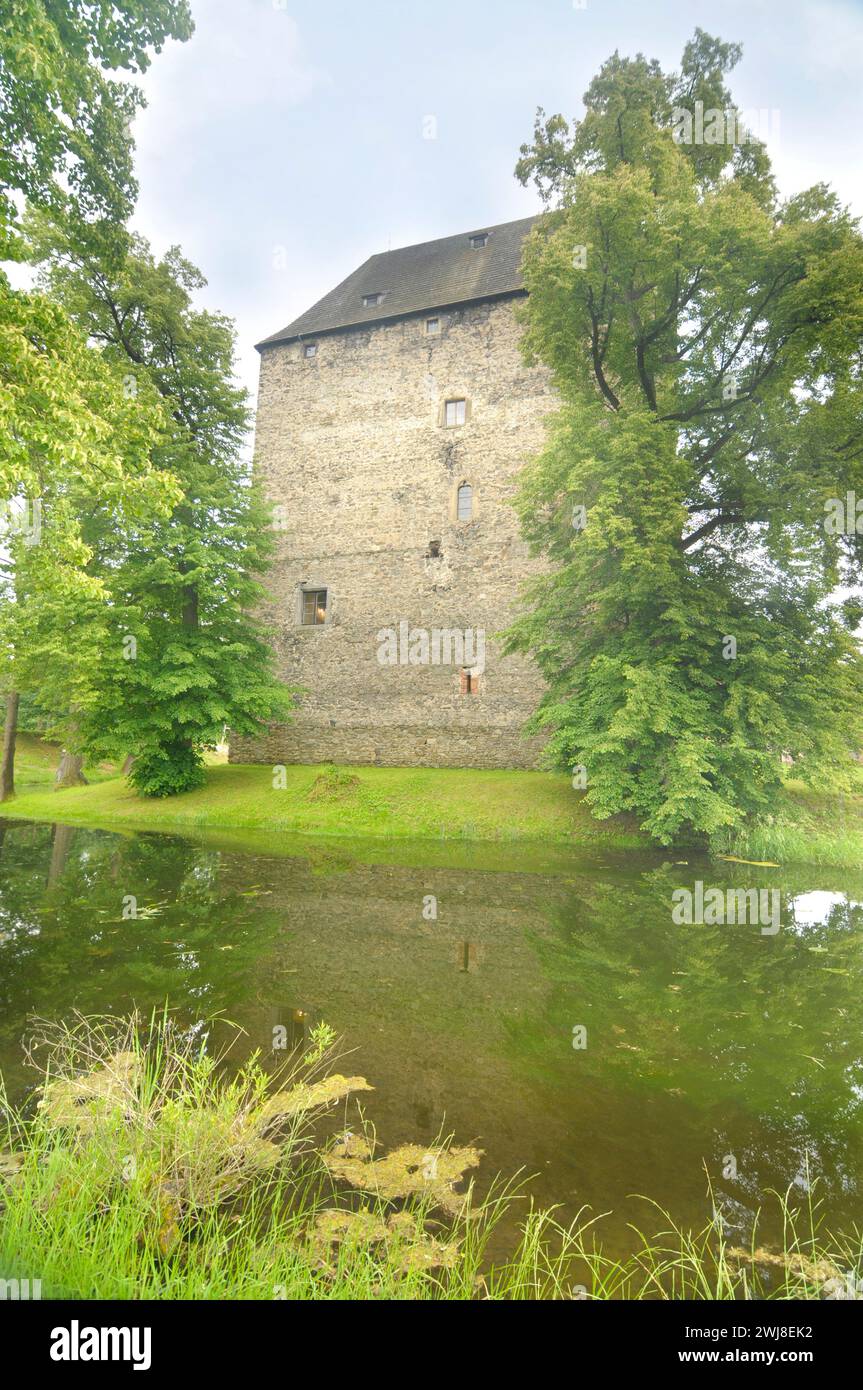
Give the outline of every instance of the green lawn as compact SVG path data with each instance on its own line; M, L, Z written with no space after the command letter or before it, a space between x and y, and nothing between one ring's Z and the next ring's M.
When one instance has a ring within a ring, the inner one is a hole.
M362 767L344 770L351 780L347 786L330 786L323 767L295 766L287 769L287 787L274 790L271 767L222 764L209 767L206 787L171 799L143 799L120 778L59 792L23 792L5 809L16 817L92 825L176 829L261 829L308 834L361 837L448 838L488 841L521 840L636 846L647 845L634 820L619 818L601 824L593 820L567 777L537 772Z
M204 788L170 799L144 799L105 766L87 773L93 784L60 792L50 790L58 750L24 734L16 779L19 795L4 808L14 817L107 827L220 831L264 830L297 835L342 836L354 838L522 842L614 848L649 848L635 818L619 817L597 823L566 776L540 772L362 767L342 769L334 780L323 766L289 766L284 788L274 789L271 767L211 764ZM729 837L715 848L744 857L851 867L863 866L863 771L858 770L856 791L839 795L817 794L790 780L771 825Z
M59 745L45 741L35 734L19 731L16 742L15 774L16 792L22 797L33 792L48 792L52 790L55 774L60 761L61 751ZM116 775L116 768L107 762L97 765L86 765L84 771L88 781L93 783L102 782Z

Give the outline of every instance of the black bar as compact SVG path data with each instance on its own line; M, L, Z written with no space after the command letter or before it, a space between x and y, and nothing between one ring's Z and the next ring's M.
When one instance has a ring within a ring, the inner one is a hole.
M238 1355L250 1374L294 1362L298 1351L306 1358L320 1354L322 1374L332 1374L337 1366L358 1368L359 1349L383 1370L395 1351L388 1339L375 1346L374 1338L416 1328L426 1338L450 1331L449 1317L456 1316L460 1333L457 1363L464 1372L465 1353L475 1356L477 1370L488 1369L514 1335L530 1357L540 1354L544 1366L555 1352L575 1369L593 1364L612 1373L699 1369L711 1365L730 1370L752 1367L764 1372L793 1366L828 1375L854 1363L861 1332L860 1302L594 1302L587 1300L509 1305L502 1325L492 1305L474 1309L467 1324L442 1303L274 1302L11 1302L0 1304L0 1329L5 1363L63 1380L78 1376L155 1375L220 1372ZM125 1360L52 1360L52 1346L70 1353L104 1345L86 1329L125 1329L129 1334L104 1343L106 1356L115 1348ZM439 1372L453 1363L436 1340L426 1344ZM534 1332L543 1338L541 1344L521 1341ZM340 1339L356 1330L359 1338L348 1343Z

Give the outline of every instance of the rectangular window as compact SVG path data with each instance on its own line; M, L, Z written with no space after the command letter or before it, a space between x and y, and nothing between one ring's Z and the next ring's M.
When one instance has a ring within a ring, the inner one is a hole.
M326 622L327 604L327 590L308 590L302 592L302 625L321 625Z
M440 319L437 317L433 317L426 320L426 332L430 335L437 335L440 331Z
M460 694L465 695L477 695L479 691L480 676L468 670L462 670L460 674Z
M317 354L318 348L316 343L305 343L303 349L303 354L306 359L314 358Z
M465 399L454 399L446 402L445 409L445 425L450 427L464 424L466 419L466 403Z
M384 297L382 292L377 292L363 295L363 307L374 307L382 303Z
M470 244L473 249L482 249L487 245L488 239L488 233L483 233L470 236Z

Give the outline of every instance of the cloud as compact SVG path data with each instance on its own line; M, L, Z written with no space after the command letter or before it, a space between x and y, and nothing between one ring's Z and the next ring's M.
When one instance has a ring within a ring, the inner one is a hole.
M133 225L150 240L157 255L177 243L209 280L200 302L237 318L241 377L254 390L258 359L252 348L261 315L260 307L252 322L247 316L262 274L261 265L271 254L270 240L258 245L268 205L273 201L285 161L285 133L300 108L331 83L327 73L309 62L297 23L278 0L192 0L196 29L188 44L170 43L155 59L141 83L148 105L135 121L136 169L141 191Z
M280 111L305 101L327 77L308 63L295 19L271 0L194 0L195 33L187 44L171 44L155 58L142 84L150 108L137 120L136 135L143 148L156 137L182 140L204 132L212 134L213 127L251 120L264 122Z
M814 77L841 76L859 80L863 45L863 11L856 6L831 0L814 0L804 12L805 43L800 47L807 71Z

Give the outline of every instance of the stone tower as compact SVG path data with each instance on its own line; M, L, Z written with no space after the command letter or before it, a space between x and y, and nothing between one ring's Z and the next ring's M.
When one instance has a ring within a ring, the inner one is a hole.
M540 743L520 731L542 695L542 680L529 659L501 655L497 636L514 614L520 583L536 571L509 504L520 468L543 444L543 417L554 405L548 372L523 364L515 308L525 294L519 268L523 241L535 219L529 218L373 256L301 318L262 342L255 465L275 510L277 558L267 584L272 597L265 611L284 680L302 689L293 723L231 743L231 761L518 768L537 767Z

